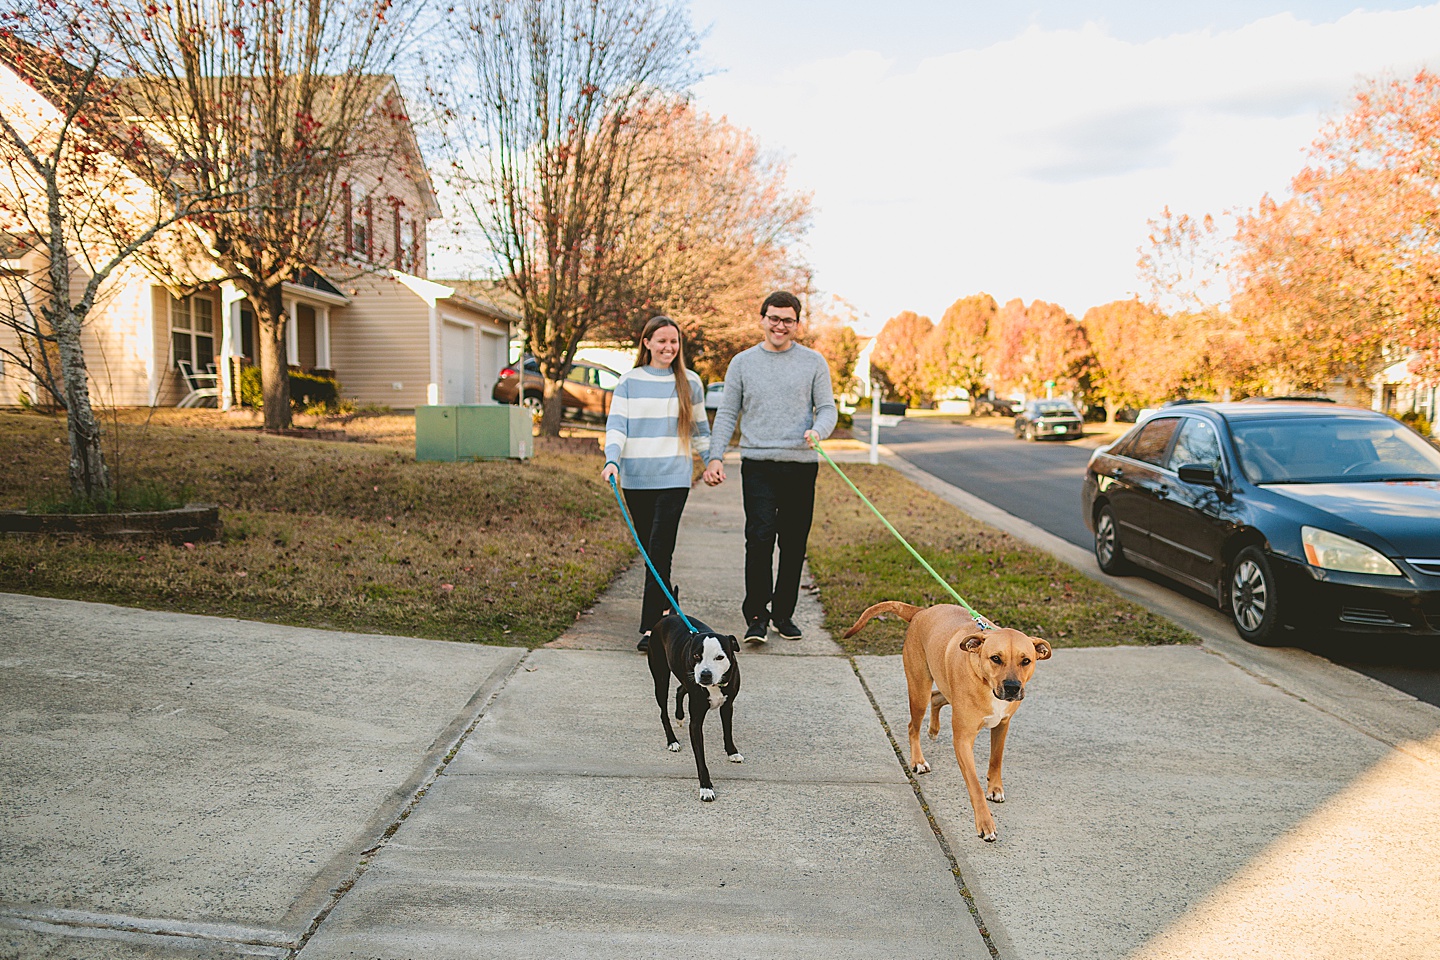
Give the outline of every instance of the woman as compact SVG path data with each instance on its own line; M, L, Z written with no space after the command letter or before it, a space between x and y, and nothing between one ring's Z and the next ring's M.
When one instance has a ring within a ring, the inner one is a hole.
M647 322L641 335L635 368L624 374L614 390L606 426L604 482L617 476L636 531L659 576L668 584L679 521L687 499L693 476L693 456L708 445L694 441L709 439L709 425L703 410L703 384L698 375L685 367L681 331L673 319L659 315ZM657 581L647 570L637 649L646 651L651 628L665 613L669 605Z

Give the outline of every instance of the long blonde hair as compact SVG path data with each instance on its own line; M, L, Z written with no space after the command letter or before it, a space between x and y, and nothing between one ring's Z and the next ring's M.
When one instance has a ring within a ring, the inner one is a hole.
M694 423L693 400L684 357L684 333L675 321L667 316L658 315L647 322L640 336L636 360L637 368L650 365L652 355L645 341L651 338L658 329L666 326L675 327L679 341L679 350L669 366L674 375L678 402L678 435L687 456L691 455L691 448Z

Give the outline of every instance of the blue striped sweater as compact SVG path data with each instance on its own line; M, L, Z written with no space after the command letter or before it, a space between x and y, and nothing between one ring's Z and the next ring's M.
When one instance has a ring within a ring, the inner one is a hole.
M620 486L630 489L688 488L692 481L692 457L704 453L710 433L703 403L704 386L696 372L685 370L691 389L694 430L689 456L678 435L678 401L674 376L669 370L657 371L647 365L630 370L622 376L614 391L606 424L605 458L618 465Z

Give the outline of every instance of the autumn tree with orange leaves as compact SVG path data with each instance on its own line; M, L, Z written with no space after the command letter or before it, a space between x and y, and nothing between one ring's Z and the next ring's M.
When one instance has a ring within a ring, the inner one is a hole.
M1440 379L1440 224L1435 213L1440 197L1440 75L1422 70L1409 80L1371 81L1360 88L1348 113L1327 125L1312 149L1312 163L1293 179L1289 200L1266 199L1239 224L1237 270L1241 278L1234 309L1262 326L1272 347L1271 365L1301 385L1312 386L1336 377L1363 382L1382 364L1385 347L1415 352L1414 373Z
M1440 219L1435 213L1440 197L1440 75L1423 69L1408 79L1367 81L1356 94L1347 113L1327 123L1311 149L1309 165L1293 178L1289 197L1266 197L1239 217L1225 264L1232 290L1229 323L1219 322L1229 357L1216 348L1209 351L1214 374L1242 390L1293 390L1321 388L1336 379L1361 384L1397 355L1411 355L1411 372L1433 380L1440 379ZM1183 269L1185 255L1205 243L1213 224L1174 217L1166 212L1170 229L1151 236L1150 272L1170 292L1183 292L1198 279Z
M1058 393L1072 392L1078 384L1089 350L1083 329L1063 308L1055 304L1037 300L1027 306L1017 297L998 309L989 338L987 358L995 387L1003 389L1019 389L1028 397L1045 396L1048 389Z
M972 398L985 391L987 370L986 356L990 330L998 311L996 301L988 294L982 293L959 299L950 305L921 348L921 361L928 385L935 391L954 386L964 387Z
M1198 384L1206 342L1205 326L1193 318L1168 316L1135 298L1095 306L1085 313L1082 323L1094 359L1089 375L1092 385L1104 401L1107 423L1113 423L1118 408L1155 406L1166 399L1184 395Z
M910 405L925 402L931 392L920 357L922 348L933 329L933 323L929 318L910 311L904 311L886 321L878 336L870 357L871 371L879 371L891 392Z
M855 392L857 385L855 370L861 348L861 341L853 326L859 319L854 306L839 296L832 295L824 303L811 306L809 315L805 319L803 342L819 352L826 358L831 374L832 390L837 397Z

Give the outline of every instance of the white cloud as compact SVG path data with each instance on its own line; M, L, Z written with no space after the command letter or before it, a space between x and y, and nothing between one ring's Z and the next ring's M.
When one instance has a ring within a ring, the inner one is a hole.
M1266 192L1283 192L1326 113L1340 112L1360 77L1439 64L1432 39L1440 35L1440 4L1398 12L1354 12L1332 23L1312 24L1283 13L1232 30L1184 32L1145 41L1122 40L1093 24L1065 31L1030 27L1011 40L907 63L863 48L808 62L798 55L783 71L751 80L738 65L700 85L700 104L756 131L766 145L791 157L791 183L814 192L818 214L808 247L820 287L847 297L869 316L868 330L903 308L938 316L953 299L983 290L998 298L1051 299L1075 313L1137 290L1135 263L1148 219L1165 207L1198 214L1248 206Z

